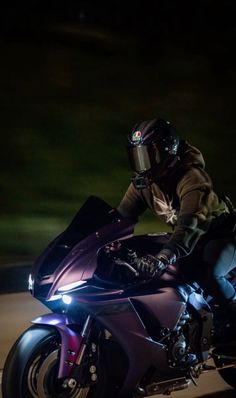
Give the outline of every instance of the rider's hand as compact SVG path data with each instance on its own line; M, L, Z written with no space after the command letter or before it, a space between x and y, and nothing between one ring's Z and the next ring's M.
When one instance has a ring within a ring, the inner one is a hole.
M163 249L163 250L159 252L156 256L150 255L148 255L138 258L135 260L138 271L142 274L147 277L161 276L165 271L169 264L173 264L176 260L176 256L174 253L167 249Z

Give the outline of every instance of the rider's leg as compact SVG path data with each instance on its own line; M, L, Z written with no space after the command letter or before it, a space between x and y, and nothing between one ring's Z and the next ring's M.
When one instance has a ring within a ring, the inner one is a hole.
M216 303L219 304L219 309L222 317L231 324L231 331L235 334L234 330L236 330L236 293L233 285L227 280L226 276L230 271L236 267L236 249L235 238L230 238L218 239L209 241L204 248L203 253L203 263L201 278L201 282L199 282L207 294L213 297Z
M203 253L203 267L201 268L202 274L201 280L201 284L206 292L214 297L214 298L218 304L224 307L228 307L229 304L235 302L235 290L232 284L226 279L226 275L234 268L236 267L236 246L234 237L227 237L229 238L216 239L209 241L204 248Z

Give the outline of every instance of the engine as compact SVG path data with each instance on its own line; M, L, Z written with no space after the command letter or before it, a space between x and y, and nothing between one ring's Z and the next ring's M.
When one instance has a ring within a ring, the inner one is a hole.
M171 367L185 366L190 366L195 363L196 359L195 355L190 353L191 350L189 340L189 326L190 316L187 310L185 310L180 319L177 326L176 330L171 332L170 336L167 337L167 346L168 362Z

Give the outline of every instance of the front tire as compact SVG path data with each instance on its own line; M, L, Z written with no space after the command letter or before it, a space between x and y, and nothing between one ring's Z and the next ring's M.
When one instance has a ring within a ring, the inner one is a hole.
M9 398L84 398L88 397L89 392L89 388L80 388L76 385L74 388L66 389L62 387L62 381L57 379L57 375L59 363L60 347L60 336L54 329L41 326L33 326L21 335L14 345L9 353L4 366L2 382L2 398Z

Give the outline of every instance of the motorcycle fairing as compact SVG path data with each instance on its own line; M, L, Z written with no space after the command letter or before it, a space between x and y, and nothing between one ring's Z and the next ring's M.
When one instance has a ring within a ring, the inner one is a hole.
M140 302L153 314L156 319L157 328L162 328L174 330L178 324L179 319L185 310L186 305L181 296L175 288L168 287L159 289L157 288L157 293L150 296L145 295L113 299L99 297L99 299L95 301L88 296L80 297L77 298L80 306L84 306L89 312L95 318L111 332L125 352L129 363L127 375L121 390L121 396L125 396L133 386L137 384L151 366L161 369L160 378L165 379L170 378L171 371L168 361L165 345L153 340L148 333L145 325L136 308L136 303ZM179 373L180 377L185 375L185 371L180 369ZM168 308L168 312L163 310L164 301ZM179 372L175 368L173 371L173 378Z
M165 346L153 340L148 333L144 324L135 306L137 302L141 302L146 306L148 311L152 312L156 319L157 327L169 328L174 330L182 313L184 312L186 305L181 299L180 295L175 288L166 287L166 288L157 289L157 293L149 296L120 297L122 291L115 291L109 296L104 289L104 296L101 291L96 295L81 295L74 298L78 304L78 317L81 308L89 313L114 335L127 354L129 363L129 370L124 384L122 390L122 395L131 388L131 386L137 384L140 379L150 366L158 366L163 370L163 374L169 374L169 367L165 350ZM61 337L61 350L60 363L58 377L60 378L69 377L77 356L71 354L71 352L79 353L83 340L81 334L71 330L70 325L74 324L77 320L70 317L64 314L49 314L35 319L32 323L47 325L57 329ZM162 302L166 302L169 310L163 314Z
M47 298L50 298L61 286L78 281L85 281L91 279L93 276L97 266L97 252L100 248L102 246L109 243L115 239L119 239L132 234L133 230L130 226L129 222L123 220L104 227L94 233L85 240L77 244L68 257L62 262L52 277L53 279L53 284L49 290Z
M122 239L132 236L135 222L128 219L123 219L119 214L103 201L95 197L91 197L86 201L84 205L77 214L67 229L52 242L36 262L32 269L32 276L34 280L34 284L33 295L38 298L50 298L56 291L60 287L78 281L92 278L97 266L97 252L103 246L115 240Z
M176 285L176 288L165 286L167 287L158 288L156 294L145 295L137 297L131 297L132 302L138 302L142 303L147 312L147 313L151 314L154 318L158 320L160 327L165 328L172 330L175 330L179 320L186 308L186 304L178 291Z

